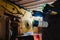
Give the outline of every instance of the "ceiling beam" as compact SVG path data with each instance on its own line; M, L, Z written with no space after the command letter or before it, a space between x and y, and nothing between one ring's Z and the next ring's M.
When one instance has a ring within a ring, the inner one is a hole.
M37 4L39 5L32 6L26 7L28 8L32 8L30 9L38 7L42 7L43 4Z
M30 9L39 7L43 7L43 4L38 4L38 5L26 7ZM52 4L53 2L48 3L50 2L46 3L48 4Z
M26 7L33 6L40 4L52 2L53 1L36 1L38 2L34 2L27 4L22 4Z
M29 9L32 10L42 11L42 9L38 8L33 8L35 9Z
M42 9L42 7L37 7L35 8L30 8L33 9Z
M33 2L42 1L40 0L23 0L16 3L21 4L27 4Z

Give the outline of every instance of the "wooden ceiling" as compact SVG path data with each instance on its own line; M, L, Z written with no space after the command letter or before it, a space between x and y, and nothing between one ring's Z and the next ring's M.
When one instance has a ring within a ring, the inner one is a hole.
M20 5L24 5L23 6L30 9L31 10L36 10L41 11L42 9L43 4L46 3L50 4L54 2L56 0L15 0L13 1Z

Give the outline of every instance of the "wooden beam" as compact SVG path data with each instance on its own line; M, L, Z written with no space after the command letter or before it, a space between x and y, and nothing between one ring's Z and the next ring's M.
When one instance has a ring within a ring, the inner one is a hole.
M40 1L41 0L23 0L16 3L21 4L28 4L28 3Z
M22 4L26 7L32 6L45 3L53 2L51 1L39 1L30 3L26 4Z
M42 4L38 4L38 5L26 7L27 8L32 9L33 8L42 7L44 5ZM53 2L48 3L50 2L46 3L48 4L52 4Z
M38 5L26 7L27 8L31 8L42 7L43 4L38 4Z

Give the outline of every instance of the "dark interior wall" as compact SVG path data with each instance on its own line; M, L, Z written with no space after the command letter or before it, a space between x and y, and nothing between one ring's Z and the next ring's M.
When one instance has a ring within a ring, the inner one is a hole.
M52 5L53 5L58 9L60 9L60 0L56 0Z
M45 15L45 18L49 25L48 28L43 28L43 40L60 40L60 36L59 38L60 34L60 15ZM58 9L60 10L60 0L57 0L56 2L51 5L53 5ZM60 13L59 12L59 14L60 14Z
M4 40L5 38L5 20L4 16L0 18L0 40Z
M4 40L5 38L5 18L3 14L4 12L3 8L0 6L0 40Z
M49 24L48 28L44 28L43 31L43 40L59 40L60 39L59 35L60 37L60 15L53 16L51 15L46 15L46 18Z

